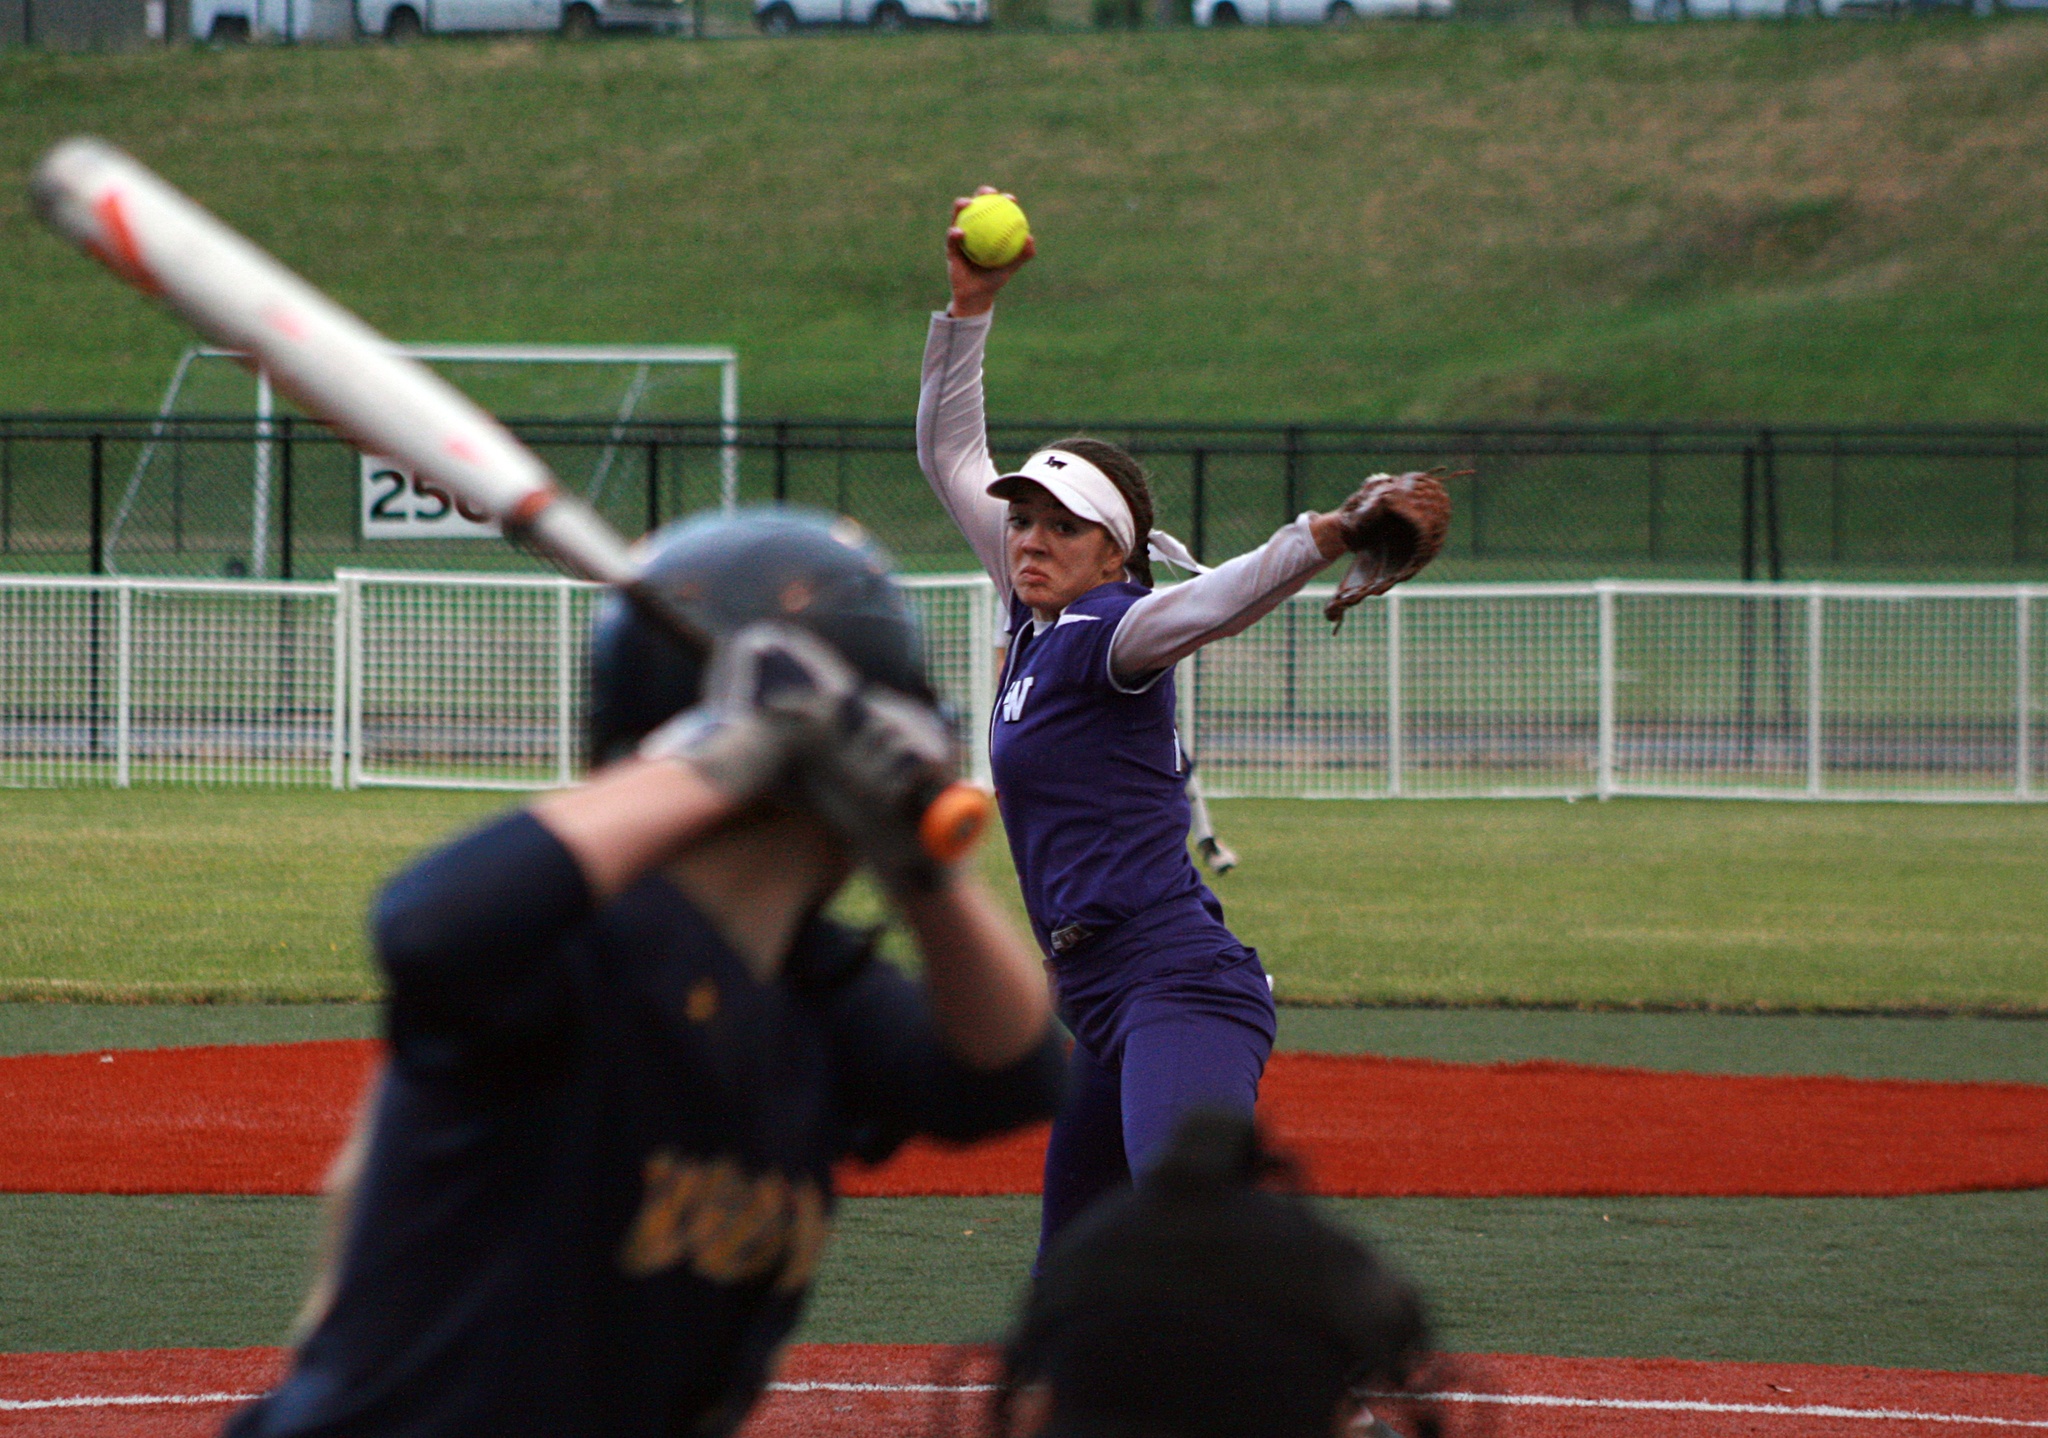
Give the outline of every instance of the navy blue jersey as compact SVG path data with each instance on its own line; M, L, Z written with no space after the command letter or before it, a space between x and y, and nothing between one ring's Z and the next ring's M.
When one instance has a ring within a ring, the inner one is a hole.
M794 1326L825 1235L832 1161L851 1152L878 1159L914 1131L963 1140L1049 1115L1058 1098L1060 1056L1052 1040L1008 1070L979 1074L945 1053L919 990L874 956L864 936L820 920L799 932L779 980L764 985L666 878L651 874L598 910L570 853L523 812L497 821L415 866L388 887L374 920L389 984L390 1061L375 1101L374 1135L352 1212L336 1296L283 1385L229 1425L235 1438L263 1435L676 1435L729 1433L762 1388L773 1352Z
M990 752L998 799L1030 918L1042 944L1070 924L1098 931L1173 902L1207 895L1187 853L1186 767L1175 726L1175 692L1171 670L1132 690L1117 684L1110 671L1111 640L1127 609L1150 591L1130 581L1097 586L1070 604L1053 625L1034 635L1031 612L1020 600L1012 600L1010 649L992 721Z

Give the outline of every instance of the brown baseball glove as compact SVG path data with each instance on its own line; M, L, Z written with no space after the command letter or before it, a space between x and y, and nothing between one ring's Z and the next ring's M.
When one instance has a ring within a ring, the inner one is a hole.
M1340 630L1344 614L1370 596L1381 594L1419 573L1439 552L1445 540L1452 512L1450 498L1442 479L1455 475L1441 469L1370 476L1337 512L1347 547L1355 556L1324 614Z

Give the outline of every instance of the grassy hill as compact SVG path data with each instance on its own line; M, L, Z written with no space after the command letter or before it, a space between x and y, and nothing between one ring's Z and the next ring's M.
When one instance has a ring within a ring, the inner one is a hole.
M17 180L52 138L88 130L125 144L395 335L420 339L730 341L743 349L748 412L901 417L911 405L925 312L944 297L935 241L949 196L983 180L1016 189L1032 212L1044 255L1007 302L992 378L994 407L1010 415L1365 420L1531 416L2038 421L2048 394L2039 335L2048 316L2048 25L2013 22L1563 27L1365 26L1344 33L944 34L713 43L496 41L79 57L0 52L0 254L0 411L149 407L186 336L38 230Z

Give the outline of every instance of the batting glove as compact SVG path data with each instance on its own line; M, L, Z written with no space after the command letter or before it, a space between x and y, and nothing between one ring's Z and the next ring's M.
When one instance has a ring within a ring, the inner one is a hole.
M946 883L951 868L926 852L919 827L928 806L956 776L960 753L950 726L932 706L892 690L870 684L840 706L831 739L807 759L801 772L805 796L884 886L893 892L931 892Z
M747 626L720 643L705 679L703 701L652 731L637 748L640 757L684 763L734 801L744 803L767 791L783 777L798 754L821 747L837 733L840 711L854 696L860 683L854 672L829 646L804 629L782 623L762 622Z

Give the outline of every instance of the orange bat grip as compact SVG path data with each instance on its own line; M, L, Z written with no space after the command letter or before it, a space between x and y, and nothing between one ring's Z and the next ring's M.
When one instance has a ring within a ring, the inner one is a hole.
M983 790L965 781L955 781L942 790L927 806L919 824L919 842L929 857L942 864L954 864L971 852L987 829L993 808L990 796Z

